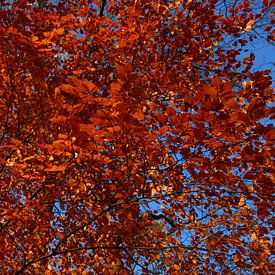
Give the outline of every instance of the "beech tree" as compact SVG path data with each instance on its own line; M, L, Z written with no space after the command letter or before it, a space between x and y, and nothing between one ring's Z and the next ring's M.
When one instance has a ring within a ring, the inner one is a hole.
M55 273L82 274L251 274L268 274L273 268L270 233L272 228L272 191L274 179L272 144L274 140L272 94L270 70L256 71L252 69L254 53L243 51L245 45L257 38L257 25L261 28L260 35L269 43L275 42L270 11L275 1L236 1L202 0L173 1L163 0L93 1L89 0L69 1L6 1L2 0L0 10L0 113L1 117L0 198L0 270L2 274L50 274Z

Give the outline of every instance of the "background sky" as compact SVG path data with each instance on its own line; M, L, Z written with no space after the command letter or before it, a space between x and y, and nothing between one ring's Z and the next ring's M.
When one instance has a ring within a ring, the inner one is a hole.
M275 47L270 44L267 43L269 42L258 41L254 46L253 48L251 45L251 50L254 52L255 56L254 67L252 67L256 70L260 70L269 69L272 71L273 85L274 87L275 69Z

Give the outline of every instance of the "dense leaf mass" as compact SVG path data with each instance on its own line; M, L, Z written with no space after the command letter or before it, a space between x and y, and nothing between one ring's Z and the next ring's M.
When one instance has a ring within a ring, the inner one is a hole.
M274 180L272 164L274 156L270 147L274 141L272 94L270 71L252 71L254 53L243 51L246 45L256 40L257 29L269 44L275 40L269 13L275 1L243 1L196 0L174 1L163 0L93 1L89 0L69 1L24 0L2 1L0 5L0 186L0 270L1 274L121 274L242 274L250 273L267 274L272 270L272 256L270 235L272 227L272 189Z

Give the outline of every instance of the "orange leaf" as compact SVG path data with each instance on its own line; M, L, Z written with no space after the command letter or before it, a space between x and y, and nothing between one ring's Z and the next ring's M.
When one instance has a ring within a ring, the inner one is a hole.
M145 117L144 116L143 112L139 111L137 112L136 112L131 116L133 117L140 121L141 120Z
M67 93L75 94L75 88L71 85L67 84L63 84L59 86L59 89Z
M54 32L59 35L63 34L65 30L64 28L58 28L60 29L56 29Z
M58 137L61 139L67 139L69 137L65 134L58 134Z
M95 134L97 132L94 125L92 124L80 124L79 127L80 131L82 131L86 132L91 135Z
M67 118L67 117L60 115L61 116L54 117L50 119L51 122L56 123L62 123L66 122Z
M55 165L51 167L46 168L45 171L50 172L57 172L61 171L61 172L65 171L67 166L66 164L61 164L63 165L57 166Z
M17 139L12 139L11 142L17 146L20 146L24 144L19 140Z

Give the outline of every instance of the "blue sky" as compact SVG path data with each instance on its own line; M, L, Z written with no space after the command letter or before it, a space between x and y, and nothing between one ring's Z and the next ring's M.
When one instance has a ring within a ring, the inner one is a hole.
M256 58L255 59L253 68L261 70L265 69L269 69L272 71L273 85L274 87L275 67L275 47L270 44L271 43L259 41L250 49L254 52Z

